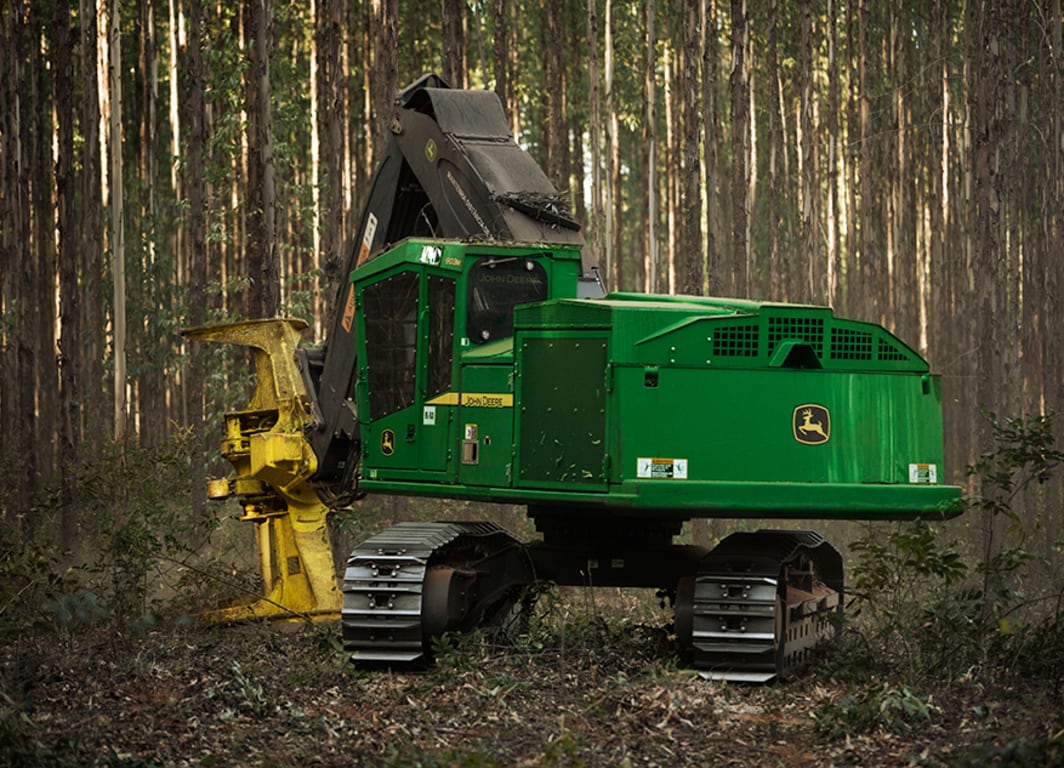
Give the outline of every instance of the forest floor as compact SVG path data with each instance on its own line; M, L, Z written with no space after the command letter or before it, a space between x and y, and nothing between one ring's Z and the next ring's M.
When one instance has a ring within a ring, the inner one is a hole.
M913 689L872 675L846 683L846 659L825 662L798 680L764 687L712 682L681 666L664 624L640 623L598 607L561 625L563 630L499 646L480 633L438 652L438 665L421 673L368 672L352 669L339 646L339 624L212 627L194 623L135 634L91 630L34 635L0 650L4 694L0 700L0 764L56 766L742 766L1033 765L1060 764L1063 721L1059 693L1049 684L970 674L960 680Z

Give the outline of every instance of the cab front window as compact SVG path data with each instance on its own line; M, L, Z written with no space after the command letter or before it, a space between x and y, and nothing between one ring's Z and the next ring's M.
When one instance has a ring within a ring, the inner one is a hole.
M513 309L519 304L547 299L547 274L543 266L528 258L511 257L498 259L492 258L483 258L470 269L468 280L468 305L466 334L472 344L480 344L513 335Z

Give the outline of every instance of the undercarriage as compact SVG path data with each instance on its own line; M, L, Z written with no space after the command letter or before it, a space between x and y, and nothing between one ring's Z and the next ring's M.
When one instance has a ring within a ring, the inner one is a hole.
M794 675L811 661L815 650L836 638L842 606L842 565L838 552L815 533L806 531L765 531L732 534L711 550L696 546L672 544L650 534L642 547L631 541L584 542L582 546L552 544L549 532L543 541L524 545L492 523L400 523L376 535L354 550L348 561L343 586L343 640L355 663L364 666L404 666L430 663L434 640L445 633L497 625L512 617L529 585L540 582L582 586L650 587L669 595L675 607L675 631L680 648L692 665L714 679L760 682Z

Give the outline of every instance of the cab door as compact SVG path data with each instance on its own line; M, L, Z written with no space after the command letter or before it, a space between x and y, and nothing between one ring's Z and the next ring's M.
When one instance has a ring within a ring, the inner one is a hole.
M454 279L447 274L434 274L416 267L400 271L358 288L358 305L364 331L359 366L359 417L363 442L364 469L370 478L438 481L453 463L451 409L425 405L427 400L450 388L453 372L454 316Z

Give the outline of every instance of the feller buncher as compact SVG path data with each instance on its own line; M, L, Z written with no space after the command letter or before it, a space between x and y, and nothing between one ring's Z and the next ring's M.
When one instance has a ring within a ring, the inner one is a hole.
M342 615L343 643L356 663L402 665L427 661L434 636L501 621L532 584L653 587L672 597L677 635L694 666L726 679L764 681L796 671L837 631L844 591L840 554L816 532L784 530L733 533L712 549L673 542L691 518L890 520L951 516L959 511L960 488L943 484L941 384L918 354L879 325L838 318L826 307L703 297L604 293L567 205L529 155L511 138L499 99L489 91L453 90L431 74L404 89L396 102L390 146L376 173L326 342L320 347L301 347L302 323L284 318L189 330L190 337L254 348L258 387L247 409L227 414L222 450L236 474L208 485L213 499L236 495L256 529L265 595L214 614L221 620L299 615ZM379 533L352 551L338 590L326 530L327 514L369 492L523 504L542 537L524 544L491 522L400 523Z

